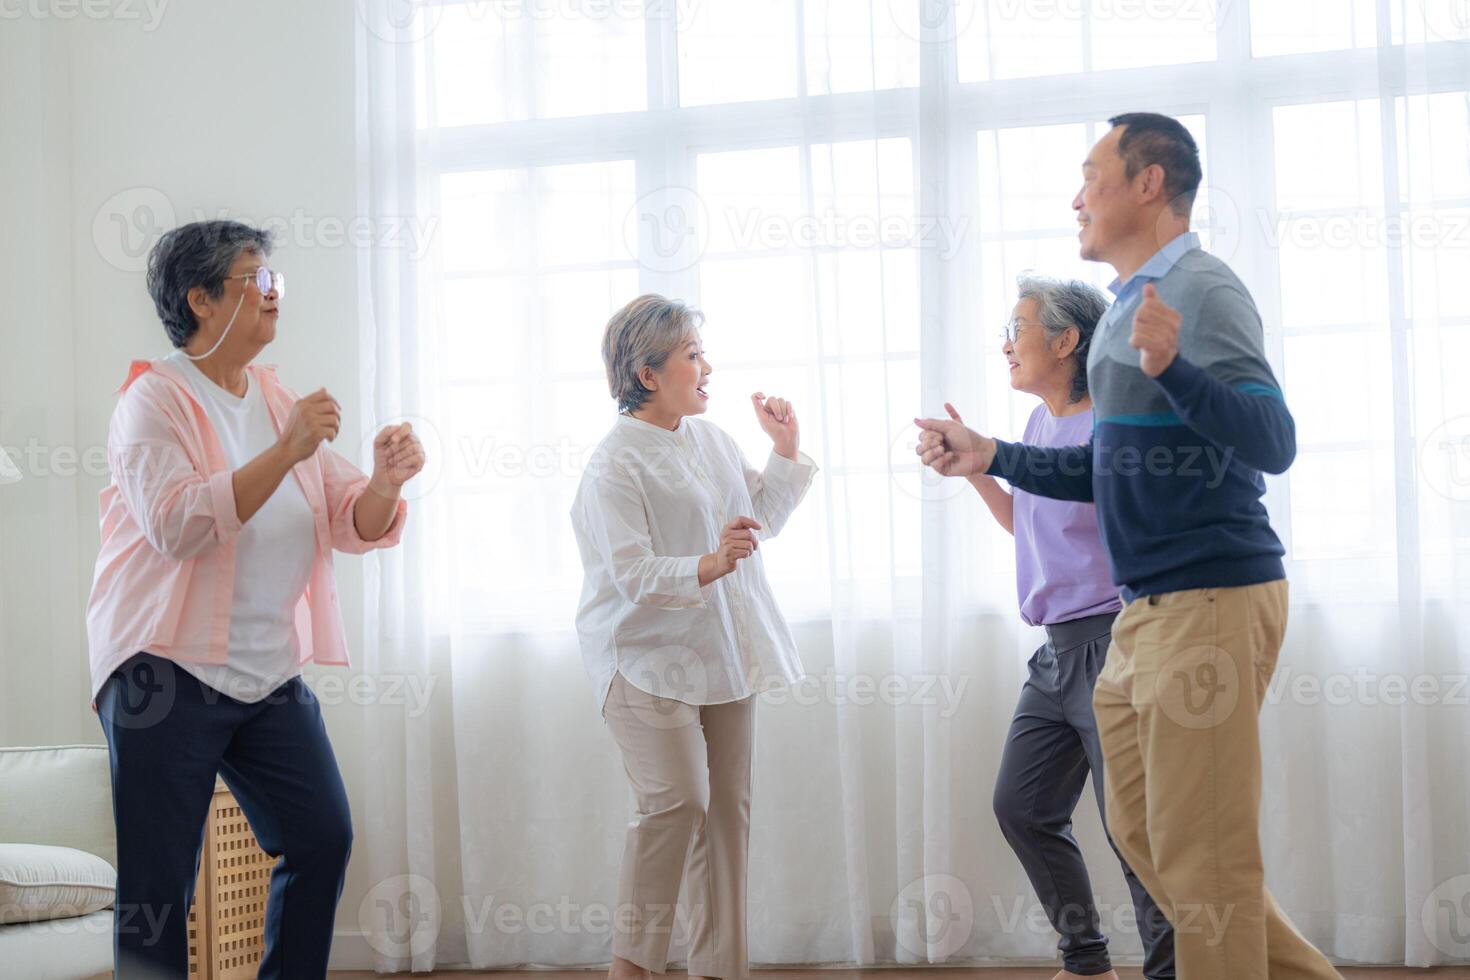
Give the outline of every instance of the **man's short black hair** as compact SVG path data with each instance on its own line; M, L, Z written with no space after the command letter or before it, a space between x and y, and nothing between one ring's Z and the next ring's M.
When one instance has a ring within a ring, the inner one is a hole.
M166 232L152 248L149 256L146 285L169 339L176 348L183 348L198 329L198 323L188 301L188 292L201 285L213 299L221 296L230 267L243 251L268 257L274 244L270 232L231 220L209 220L187 224Z
M1202 171L1197 144L1186 128L1177 119L1158 113L1136 112L1118 115L1108 120L1111 126L1124 128L1118 143L1118 151L1125 163L1125 177L1130 180L1149 165L1158 164L1164 171L1164 190L1170 207L1176 214L1187 215L1190 211L1201 180Z

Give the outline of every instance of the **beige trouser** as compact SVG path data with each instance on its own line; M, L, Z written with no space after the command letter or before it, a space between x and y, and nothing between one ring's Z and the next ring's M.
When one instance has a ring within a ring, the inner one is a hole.
M636 796L636 812L627 830L621 869L613 953L657 974L665 970L670 942L676 932L689 927L688 974L739 980L747 977L746 899L754 698L722 704L697 706L651 695L633 686L619 673L615 677L604 707L604 717L622 753L625 769ZM686 879L686 905L682 911L677 904L681 879Z
M1278 656L1287 618L1287 582L1280 580L1244 587L1189 590L1136 599L1127 605L1115 622L1106 662L1095 687L1094 706L1103 746L1107 820L1117 847L1175 928L1176 964L1180 980L1299 980L1340 977L1328 960L1302 937L1266 890L1259 834L1261 763L1258 717Z

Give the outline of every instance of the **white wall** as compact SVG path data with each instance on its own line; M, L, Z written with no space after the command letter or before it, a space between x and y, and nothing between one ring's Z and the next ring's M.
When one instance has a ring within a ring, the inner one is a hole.
M54 23L27 19L0 23L0 210L6 230L0 238L0 284L7 299L0 317L0 443L21 450L10 455L28 474L20 484L0 488L0 739L9 744L31 740L61 743L99 734L85 729L87 706L76 695L86 685L80 613L83 599L82 548L78 540L79 490L77 480L45 476L59 457L26 449L60 448L62 461L77 442L75 389L72 373L77 340L72 329L70 80L66 70L66 34Z
M138 206L158 208L152 221L167 225L227 211L233 217L294 222L272 261L290 279L278 340L262 359L280 363L284 380L302 391L325 385L347 409L339 445L355 457L360 435L357 380L355 254L349 246L320 244L336 225L352 220L354 201L354 12L351 0L256 0L243 6L218 0L166 1L156 22L141 1L116 5L107 19L22 17L0 21L0 261L0 445L23 448L30 439L95 457L104 440L114 394L131 359L160 356L169 349L136 267L149 222ZM0 745L103 741L89 704L83 612L98 541L97 495L107 480L97 472L65 475L66 449L39 467L17 457L26 479L0 490ZM328 723L359 823L364 820L360 718L349 706L327 705ZM360 561L343 555L338 565L343 610L353 648L360 647L362 590ZM355 932L364 862L356 859L338 915L341 929Z

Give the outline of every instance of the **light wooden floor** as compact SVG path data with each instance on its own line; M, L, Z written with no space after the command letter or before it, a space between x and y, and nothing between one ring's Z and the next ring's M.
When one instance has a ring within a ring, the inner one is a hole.
M959 967L853 969L786 969L753 971L753 980L1051 980L1058 968L1053 966L1032 968L963 968ZM1470 980L1470 967L1446 967L1423 970L1394 967L1344 967L1340 969L1346 980L1451 980ZM459 977L494 977L498 980L597 980L604 975L603 971L508 971L455 971L435 972L430 976ZM333 980L375 980L379 975L369 972L332 972ZM1118 970L1121 980L1140 980L1142 975L1138 968L1124 968ZM685 974L671 971L666 976L671 980L683 980Z

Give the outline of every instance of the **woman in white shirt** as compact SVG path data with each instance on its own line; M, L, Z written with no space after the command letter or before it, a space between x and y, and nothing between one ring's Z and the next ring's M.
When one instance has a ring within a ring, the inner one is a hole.
M673 931L689 926L689 976L741 980L748 975L745 908L754 693L803 676L793 640L765 577L758 547L778 532L804 495L818 468L799 448L798 422L789 401L752 394L753 409L774 445L763 472L751 467L729 434L696 417L706 411L710 365L705 361L698 331L703 316L676 301L645 294L615 313L606 328L601 351L620 416L597 450L582 480L571 513L586 576L576 621L583 655L604 718L622 753L638 806L625 840L610 980L637 980L664 971ZM691 901L687 919L675 903L686 870Z

